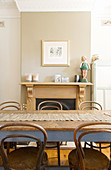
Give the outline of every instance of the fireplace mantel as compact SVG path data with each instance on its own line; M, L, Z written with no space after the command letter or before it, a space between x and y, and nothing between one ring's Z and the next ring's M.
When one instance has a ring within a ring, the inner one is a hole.
M36 99L39 98L49 98L60 99L58 98L67 99L76 99L76 109L78 109L79 103L80 103L85 100L85 92L86 86L90 86L93 85L92 83L88 82L89 83L73 82L64 83L46 82L21 82L20 85L22 85L26 86L26 96L27 110L36 110Z

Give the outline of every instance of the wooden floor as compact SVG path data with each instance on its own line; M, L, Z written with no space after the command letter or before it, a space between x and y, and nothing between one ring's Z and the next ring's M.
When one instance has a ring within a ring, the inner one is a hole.
M57 154L57 150L55 149L51 150L46 150L46 151L48 155L48 165L57 165L58 163ZM60 150L60 156L61 164L62 166L67 165L68 165L68 155L71 150L72 150L72 148L67 150L68 149L64 149L64 148ZM107 149L103 149L102 151L109 159L110 157L110 150L108 147ZM102 145L106 146L106 144L101 145L104 146Z
M60 151L61 163L61 167L50 167L48 168L47 166L46 170L53 170L51 169L56 170L69 170L69 167L65 167L66 166L68 166L68 155L71 150L71 149L66 150L68 149L63 149ZM57 160L58 162L57 155L57 150L56 149L54 150L46 150L46 151L48 155L48 166L52 166L50 165L54 166L58 165L57 162L58 164ZM110 157L110 150L108 147L107 149L103 149L102 152L107 156L108 156L109 159ZM104 146L106 146L105 144ZM63 165L64 167L62 167Z
M105 148L107 149L102 149L102 151L110 160L110 148ZM102 144L103 147L104 145L104 147L109 145L107 144Z
M52 150L46 149L48 150L44 150L47 152L48 156L48 166L57 166L58 164L57 154L57 150L55 149L50 149ZM61 147L60 154L61 166L68 166L68 156L69 152L73 149L73 146L71 147L66 148L68 147ZM107 149L103 149L102 151L105 155L106 154L107 157L110 158L110 150L108 147ZM1 164L1 158L0 160L0 166ZM106 146L106 144L103 145Z
M57 152L57 150L46 150L46 151L48 155L48 165L58 165ZM60 153L60 160L62 161L59 163L63 166L64 165L68 165L68 155L71 150L61 150Z

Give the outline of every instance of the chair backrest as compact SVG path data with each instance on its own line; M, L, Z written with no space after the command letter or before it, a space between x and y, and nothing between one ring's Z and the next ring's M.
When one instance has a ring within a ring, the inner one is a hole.
M5 101L7 102L0 103L0 110L15 110L13 109L18 110L22 110L22 106L19 102L13 101Z
M98 140L94 142L98 142L99 141L99 137L100 133L109 133L107 134L108 136L110 132L111 134L111 123L107 122L95 122L93 123L85 123L81 124L77 127L76 128L74 131L74 140L77 150L77 152L80 164L80 168L81 170L85 170L85 164L84 160L85 158L84 149L83 151L81 143L82 138L86 136L86 135L90 134L90 139L92 142L91 138L91 134L93 139L95 133L97 133L97 138ZM95 149L99 148L99 146L93 146L93 148L97 148ZM89 137L87 136L86 139L87 142L89 138ZM79 134L78 136L78 131L79 132L82 132L80 133ZM105 147L101 147L103 149L105 149ZM89 149L91 149L90 147Z
M38 110L62 110L62 104L60 102L56 101L46 100L48 101L43 101L38 104Z
M40 138L36 137L37 135L35 132L35 136L30 135L26 134L26 131L25 134L15 134L7 135L1 139L1 145L0 149L3 163L4 169L9 169L9 165L8 158L5 151L4 146L4 142L8 139L10 138L10 143L12 140L13 142L15 137L16 138L15 140L19 139L19 141L21 137L22 139L21 138L22 142L24 138L25 142L27 137L28 138L35 141L35 142L39 144L39 147L36 147L39 149L38 152L36 159L36 169L40 169L40 165L41 165L42 158L44 151L47 141L47 133L44 128L36 124L30 123L8 123L0 126L0 130L4 130L6 127L6 129L8 128L12 128L12 129L16 127L17 129L16 125L17 126L20 128L22 128L27 131L29 127L33 130L35 131L35 130L39 131L38 130L42 133L43 137L42 141ZM33 166L32 168L34 168Z
M81 102L79 106L79 110L94 110L94 109L98 110L102 110L102 106L97 102L93 101L84 101L82 102Z

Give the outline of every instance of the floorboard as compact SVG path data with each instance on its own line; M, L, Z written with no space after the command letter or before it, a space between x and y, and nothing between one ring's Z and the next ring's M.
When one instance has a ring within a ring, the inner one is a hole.
M58 165L57 152L57 150L46 150L46 151L48 155L48 165L56 165L54 166ZM61 163L60 161L61 166L66 166L67 165L68 167L68 155L71 150L60 150L60 157Z

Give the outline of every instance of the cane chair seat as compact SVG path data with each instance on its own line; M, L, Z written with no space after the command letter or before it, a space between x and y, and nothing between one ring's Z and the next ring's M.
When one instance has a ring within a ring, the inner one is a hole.
M24 170L27 169L33 170L34 168L32 167L36 167L36 159L38 151L38 148L34 147L25 147L23 148L19 148L14 151L13 151L8 154L9 166L10 167L14 169L16 167L17 170L24 169ZM44 152L43 157L41 161L41 165L47 165L48 161L48 157L46 153L47 152Z
M102 153L97 150L95 150L91 148L83 148L83 149L85 156L84 163L85 161L85 168L88 170L97 170L108 169L109 165L109 159ZM69 154L69 166L73 168L74 167L75 169L78 168L79 165L78 160L77 150L76 149L72 150Z
M82 141L81 143L82 138L88 135L94 135L91 137L95 136L95 133L98 137L99 140L99 135L102 133L106 133L107 135L111 135L111 131L109 127L109 124L111 127L111 123L106 122L106 123L101 122L97 122L95 123L84 123L79 125L74 131L74 140L76 147L76 148L71 151L68 156L70 170L75 169L81 168L79 169L83 170L87 169L88 170L108 170L110 166L110 161L107 156L103 153L100 152L97 146L96 145L96 149L94 148L83 148L82 145ZM97 128L95 127L92 131L91 126L95 126L96 124ZM82 131L83 128L85 128L85 131ZM86 129L86 127L91 127L88 129ZM80 131L79 135L78 137L78 131L79 133ZM104 147L101 148L104 149ZM108 124L108 128L107 126ZM105 126L105 130L104 128Z
M34 136L30 135L27 134L26 131L28 132L26 129L25 134L25 135L21 133L22 134L15 134L15 133L4 137L1 141L1 154L3 165L5 170L9 170L9 168L16 170L32 170L36 169L39 170L42 168L45 170L45 166L46 166L48 162L48 158L47 154L44 150L47 142L47 134L44 128L36 124L28 123L7 123L7 124L0 126L0 130L1 130L8 127L8 128L14 126L12 127L19 126L19 128L24 128L25 131L25 128L29 127L33 130L32 128L34 128L35 134L34 132ZM21 138L21 142L23 140L27 141L31 140L35 141L36 145L37 146L30 146L18 148L17 149L10 152L11 153L6 154L4 147L4 144L5 140L9 139L10 137L10 140L14 140L16 137L16 141L19 137L19 141ZM38 137L37 136L36 131L37 131L39 130L43 137L43 140L42 140Z

